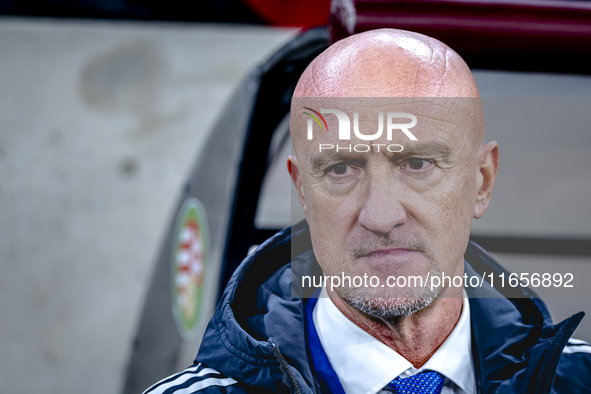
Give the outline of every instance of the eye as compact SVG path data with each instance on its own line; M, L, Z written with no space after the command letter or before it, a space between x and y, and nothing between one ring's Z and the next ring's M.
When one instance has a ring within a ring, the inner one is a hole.
M342 175L346 173L349 166L345 163L339 163L329 167L327 170L327 172L333 172L337 175Z
M408 163L409 167L414 170L418 170L422 169L427 165L431 163L427 160L418 158L409 158Z

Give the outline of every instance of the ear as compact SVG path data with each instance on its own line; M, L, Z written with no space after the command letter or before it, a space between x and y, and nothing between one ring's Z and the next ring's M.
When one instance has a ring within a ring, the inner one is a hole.
M306 209L305 198L302 183L301 175L298 168L297 162L297 158L294 156L289 156L287 160L287 167L292 180L297 191L299 200L303 210L306 214Z
M498 170L499 154L499 148L496 140L480 146L478 153L478 169L479 167L478 184L476 202L474 210L474 218L478 219L483 216L490 203L495 182Z

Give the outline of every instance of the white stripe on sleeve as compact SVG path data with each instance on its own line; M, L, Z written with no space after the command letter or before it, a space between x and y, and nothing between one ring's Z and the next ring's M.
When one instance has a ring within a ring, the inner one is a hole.
M214 378L209 378L202 381L195 382L190 386L186 388L176 391L174 391L174 394L189 394L194 393L199 390L204 389L211 386L228 386L233 384L237 382L237 381L231 378L218 379Z
M591 346L584 345L581 345L577 346L568 346L564 348L563 353L565 354L582 353L586 353L591 354Z
M144 392L144 394L161 384L165 381L170 379L173 375L162 379L146 389ZM202 364L198 364L194 366L192 366L176 374L177 375L180 374L187 372L196 371L201 365Z
M205 368L200 371L196 373L195 372L202 364L198 364L197 366L193 366L182 371L174 375L168 377L151 386L151 387L144 392L146 394L161 394L168 389L175 386L181 385L190 379L213 373L218 374L219 372L213 369L209 368ZM171 380L170 379L176 376L178 376L175 379Z
M571 344L574 345L590 345L587 342L579 339L574 338L570 338L567 345Z
M578 353L586 353L591 354L591 345L585 341L578 339L574 338L570 338L567 344L563 350L563 353L569 354Z

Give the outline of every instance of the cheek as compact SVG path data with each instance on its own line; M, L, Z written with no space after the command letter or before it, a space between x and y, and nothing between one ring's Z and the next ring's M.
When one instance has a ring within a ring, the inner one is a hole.
M339 224L338 229L345 227L355 216L356 205L358 188L354 187L349 188L348 193L334 193L331 189L326 187L327 180L323 178L307 177L304 187L306 193L307 219L314 222L318 225L332 225L334 222ZM332 228L333 231L338 228Z
M476 191L477 178L472 172L466 171L461 178L461 183L457 186L461 192L457 199L457 205L456 209L458 213L458 222L466 228L467 228L468 233L470 229L475 207L477 194Z
M308 208L307 217L310 226L322 231L322 238L331 239L336 242L339 238L344 238L347 231L355 221L356 216L355 211L349 199L337 198L316 189L310 188L308 195L309 199L307 203Z
M448 177L448 178L429 191L422 193L422 198L418 198L415 208L416 219L422 227L426 229L432 242L433 251L445 254L445 260L456 260L460 253L462 256L469 236L475 200L473 191L474 185L474 177L470 177L467 171Z
M464 170L456 173L449 177L430 192L426 194L428 199L435 207L445 222L450 223L454 226L465 226L467 222L471 222L472 213L475 202L475 194L472 192L475 187L475 179L469 171Z
M445 202L441 208L446 214L441 230L442 240L447 262L451 265L455 265L459 261L463 261L463 257L470 233L472 219L475 201L473 190L475 180L467 171L455 178L454 182L450 182L450 188L446 196Z
M331 196L321 190L321 188L316 188L314 184L310 184L307 188L307 198L306 203L307 207L306 218L310 227L314 251L321 265L331 264L331 261L340 262L344 261L348 250L346 244L350 238L351 231L354 228L357 216L357 211L351 197L343 198Z

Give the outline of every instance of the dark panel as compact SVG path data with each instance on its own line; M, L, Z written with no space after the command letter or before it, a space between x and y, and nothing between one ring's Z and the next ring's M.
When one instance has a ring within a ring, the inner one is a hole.
M165 1L147 0L12 0L0 0L0 14L20 16L41 16L79 18L97 18L143 20L218 22L264 24L265 22L260 18L245 4L240 0L211 0L191 1L171 0Z

